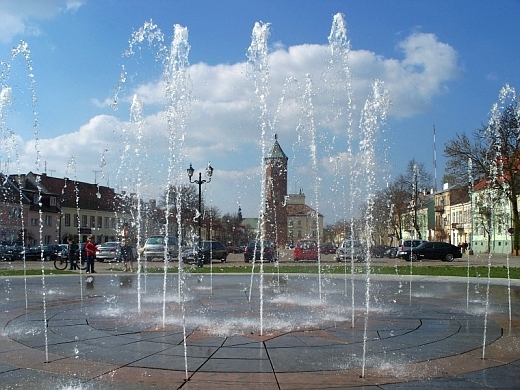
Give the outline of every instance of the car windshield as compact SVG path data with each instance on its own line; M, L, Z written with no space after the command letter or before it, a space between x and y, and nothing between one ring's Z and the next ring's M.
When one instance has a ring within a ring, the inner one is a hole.
M316 242L312 241L301 241L297 243L297 247L298 246L305 249L311 248L316 246Z
M201 242L201 248L202 250L206 250L206 249L210 248L210 244L212 243L209 242ZM195 248L197 247L196 245Z
M149 237L147 240L147 244L150 245L164 245L165 241L167 242L167 245L171 246L179 244L178 243L177 238L172 236L166 236L168 237L160 236L152 236L154 237Z
M100 246L105 247L116 247L120 244L117 242L107 242L105 243L100 245Z

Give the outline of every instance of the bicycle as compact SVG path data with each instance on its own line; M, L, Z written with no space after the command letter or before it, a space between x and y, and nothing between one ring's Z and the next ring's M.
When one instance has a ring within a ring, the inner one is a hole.
M68 268L69 268L69 261L68 257L63 258L59 256L55 259L54 263L54 267L58 270L64 270ZM76 267L81 270L86 270L87 266L87 261L85 257L80 258L82 259L76 259Z

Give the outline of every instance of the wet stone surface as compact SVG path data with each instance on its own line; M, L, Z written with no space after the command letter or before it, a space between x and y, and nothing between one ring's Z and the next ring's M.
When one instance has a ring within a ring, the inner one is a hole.
M88 278L84 275L0 279L0 285L6 299L1 301L0 382L7 388L31 388L30 383L41 383L44 388L116 389L121 388L259 388L288 389L351 388L377 386L381 388L518 388L518 363L520 357L519 320L515 314L519 312L520 284L490 283L487 303L487 283L451 278L371 277L369 295L364 277L322 277L311 276L289 275L280 285L277 275L254 276L244 275L186 275L180 284L177 275L97 274ZM509 305L514 313L509 321Z

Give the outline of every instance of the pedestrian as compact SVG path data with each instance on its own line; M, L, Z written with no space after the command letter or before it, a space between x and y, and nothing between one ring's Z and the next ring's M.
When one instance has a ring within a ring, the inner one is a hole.
M98 250L94 242L93 241L93 237L94 236L90 235L87 238L87 242L85 246L85 250L87 259L87 266L86 273L97 273L94 269L94 265L96 253Z
M76 257L76 249L77 245L73 241L72 237L68 237L67 239L68 247L68 251L69 269L71 270L75 270L78 268L77 265L75 255Z
M124 263L124 272L128 272L128 263L130 263L130 272L133 272L133 253L131 245L127 243L125 239L124 238L121 242L121 257Z

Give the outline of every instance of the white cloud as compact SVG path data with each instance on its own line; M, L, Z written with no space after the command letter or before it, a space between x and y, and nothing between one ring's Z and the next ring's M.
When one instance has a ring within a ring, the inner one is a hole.
M187 182L185 168L191 162L198 173L211 160L215 173L211 186L212 202L224 212L235 212L240 201L245 216L253 216L260 202L260 164L262 156L258 105L245 63L210 65L199 63L190 66L190 76L193 86L192 103L187 114L186 133L169 135L165 110L163 81L142 83L128 89L128 95L119 97L123 103L129 101L135 92L144 103L144 119L141 129L142 139L137 139L136 125L128 123L129 113L121 106L117 113L119 117L98 115L75 132L55 138L38 140L43 162L51 161L63 171L54 173L59 177L72 169L70 156L74 156L75 172L79 180L93 181L95 170L102 170L103 184L109 184L117 189L136 189L138 179L137 168L141 169L142 197L156 197L168 180L168 168L173 160L175 174L170 180ZM317 169L323 176L321 185L325 192L336 186L333 181L345 176L349 168L345 164L347 128L346 112L347 102L345 84L340 71L327 69L328 46L322 45L300 45L275 51L270 54L268 109L270 116L263 147L268 150L272 146L274 132L278 133L280 142L289 159L289 190L297 180L311 200L312 179L309 174L311 133L306 116L312 113L315 125L316 140L319 144ZM350 51L349 58L352 73L353 107L355 116L360 116L357 107L363 107L374 79L383 81L392 101L389 116L408 117L425 112L435 97L447 92L447 83L458 76L457 53L452 47L439 41L434 35L416 33L403 40L399 46L403 58L386 58L365 50ZM34 141L26 141L20 161L34 161ZM306 74L312 82L312 104L302 98L306 89ZM105 102L94 102L98 107L112 103L109 97ZM34 170L34 166L26 165L21 171ZM331 207L332 201L324 202L322 207ZM319 210L330 217L331 210Z
M40 20L51 19L61 12L74 12L81 7L84 1L58 0L25 0L21 1L3 0L0 3L0 42L5 43L11 43L16 36L22 36L40 35L40 29L37 23Z

